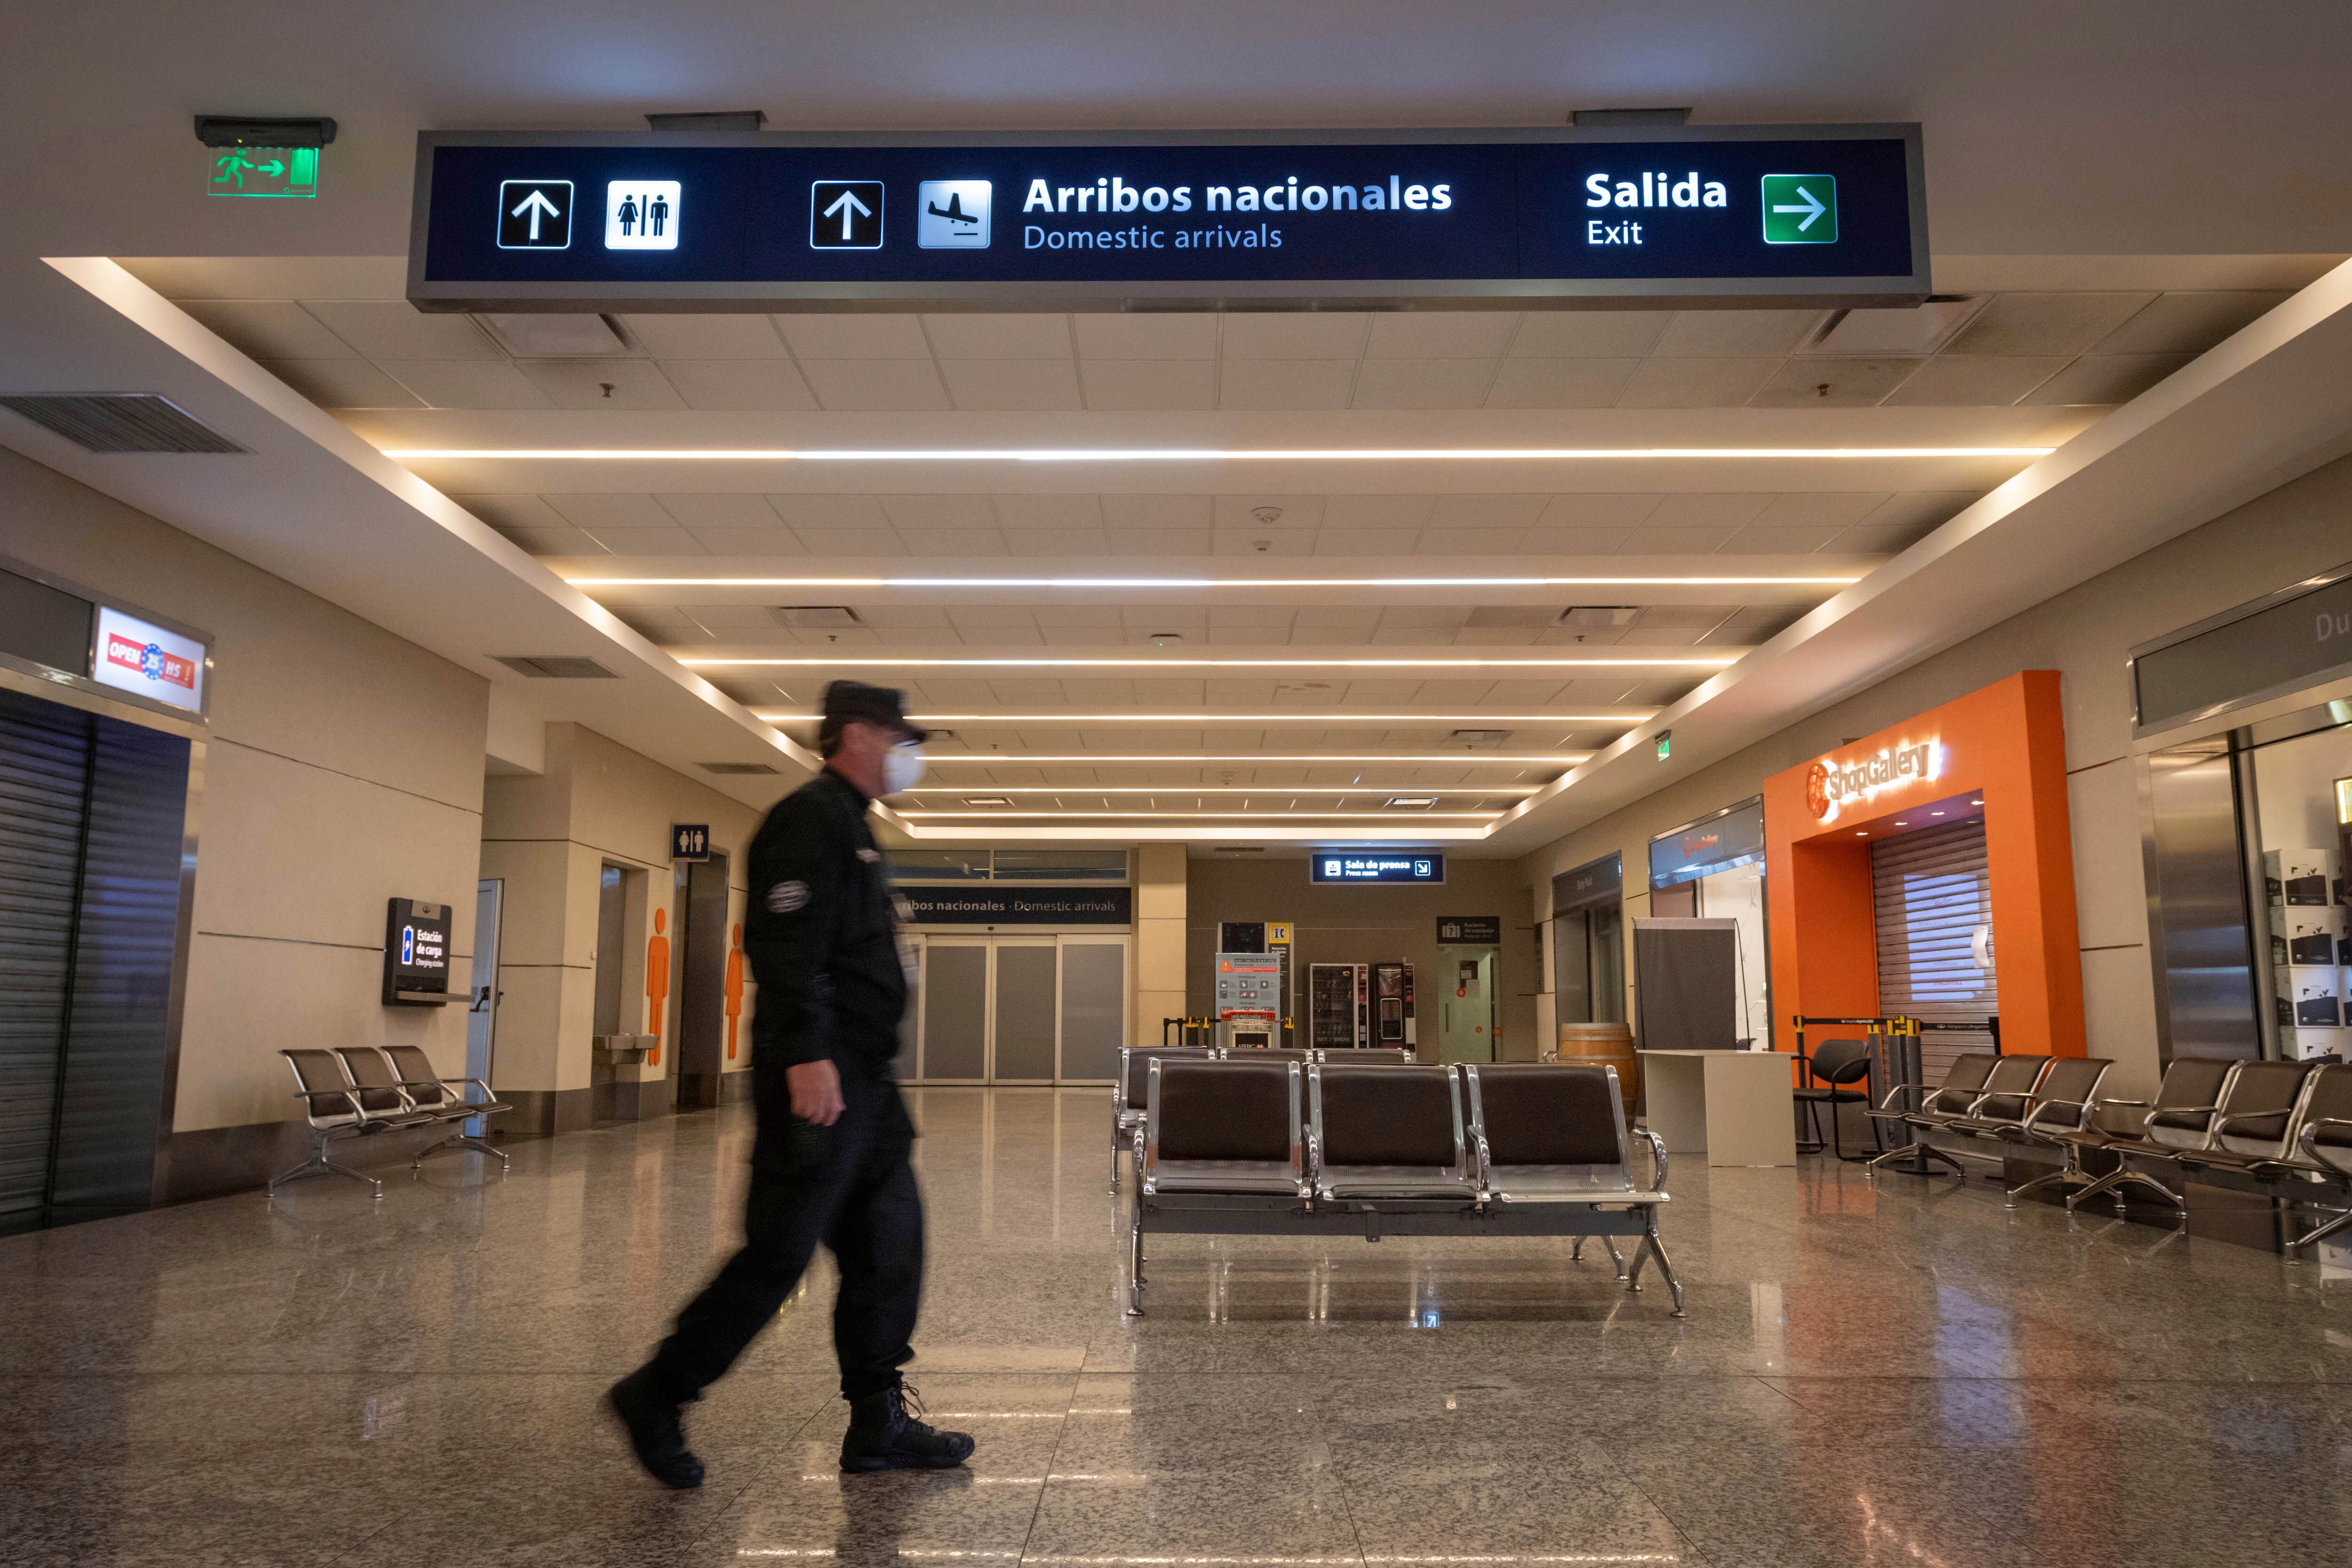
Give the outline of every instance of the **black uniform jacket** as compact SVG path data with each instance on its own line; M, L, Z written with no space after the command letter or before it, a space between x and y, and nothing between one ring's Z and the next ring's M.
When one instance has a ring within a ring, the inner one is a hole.
M755 1090L762 1108L787 1103L784 1069L794 1065L831 1058L846 1077L889 1079L908 994L888 880L865 818L869 800L853 785L828 770L784 798L772 810L749 849L749 905L744 948L758 986L753 1022Z

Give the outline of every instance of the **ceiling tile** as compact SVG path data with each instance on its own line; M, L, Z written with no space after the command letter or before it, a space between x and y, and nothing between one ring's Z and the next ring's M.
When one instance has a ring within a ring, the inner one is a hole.
M1454 359L1383 359L1364 361L1356 382L1352 406L1360 408L1470 408L1481 405L1495 377L1495 361L1458 358Z
M354 360L362 356L293 300L193 300L183 302L181 309L244 353L257 360Z
M951 623L944 608L937 605L907 604L853 606L860 620L875 628L891 631L949 627Z
M1314 527L1321 522L1326 502L1323 497L1311 495L1253 494L1222 494L1213 499L1213 522L1219 528L1262 531L1269 527L1292 528ZM1280 514L1271 520L1256 517L1256 511L1269 508Z
M1222 353L1226 360L1352 360L1362 353L1370 317L1360 313L1329 312L1241 312L1223 316Z
M1974 492L1959 491L1900 492L1861 519L1862 523L1872 526L1913 526L1931 528L1942 524L1979 498Z
M690 408L713 411L805 411L816 409L818 404L796 368L786 359L757 360L660 360L657 366Z
M1488 407L1612 407L1642 363L1639 359L1513 359L1503 361L1486 400Z
M1860 521L1893 498L1885 492L1858 491L1851 492L1801 492L1776 496L1754 521L1760 527L1817 527L1842 528Z
M1353 555L1373 557L1413 553L1421 535L1420 529L1336 528L1327 525L1317 531L1313 552L1318 555L1332 556Z
M1213 552L1213 535L1209 528L1190 528L1132 529L1112 528L1106 530L1106 540L1113 554L1129 557L1175 556L1202 556Z
M1068 317L1059 314L1002 313L941 313L923 316L920 321L938 358L976 360L1069 360L1073 352Z
M615 555L640 556L706 555L709 553L700 542L686 530L676 528L647 529L592 526L585 530Z
M1554 495L1547 503L1538 521L1540 526L1559 528L1629 528L1639 524L1657 510L1661 497L1652 493L1603 493Z
M1186 360L1088 360L1082 367L1081 379L1086 405L1090 409L1111 411L1208 410L1215 406L1216 367L1210 359Z
M1511 357L1569 359L1641 357L1652 353L1671 316L1666 312L1649 310L1562 310L1524 312L1509 352Z
M2012 405L2069 363L2065 356L1946 355L1932 360L1885 399L1887 406L2005 406Z
M812 359L803 355L800 363L803 374L824 409L845 411L944 411L950 406L947 393L929 361L878 360L856 361Z
M683 527L720 529L772 529L779 526L779 519L761 496L751 494L676 493L652 497L664 513Z
M1228 358L1221 367L1220 407L1231 410L1337 409L1346 407L1357 365L1354 360L1236 360Z
M1466 527L1522 528L1534 524L1545 512L1550 498L1542 494L1517 495L1457 494L1437 497L1427 524L1432 530L1444 531Z
M1596 555L1618 553L1632 537L1633 529L1580 528L1540 526L1527 530L1520 547L1524 552L1538 554L1572 555Z
M727 633L773 628L776 625L769 606L750 605L708 605L682 604L675 607L679 613L689 616L703 626L714 631Z
M984 411L1025 411L1076 410L1082 406L1075 364L1067 361L1020 360L962 360L943 358L939 364L957 409Z
M1632 555L1710 553L1717 550L1736 533L1737 529L1726 526L1714 528L1699 527L1643 528L1635 530L1620 552Z
M2288 298L2281 292L2176 292L2162 294L2096 343L2096 353L2203 353Z
M1030 606L1018 605L949 605L947 612L949 621L960 630L969 634L977 631L990 632L1010 627L1034 629L1037 613Z
M1307 529L1251 527L1213 530L1213 553L1222 556L1244 556L1287 557L1312 554L1316 531Z
M654 358L687 360L740 360L780 359L787 356L783 342L767 317L751 314L688 314L647 313L622 317L630 336Z
M2127 402L2189 363L2195 356L2183 353L2165 354L2085 354L2023 398L2025 405L2113 405Z
M467 314L424 313L404 300L304 300L302 307L338 338L368 358L383 361L453 360L501 361L507 356Z
M593 493L551 493L541 499L572 525L597 530L611 529L658 530L678 527L677 521L648 495L597 492Z
M1778 358L1653 358L1644 362L1629 381L1617 406L1629 408L1725 407L1744 405L1783 363Z
M1034 495L1000 494L992 497L992 510L1000 523L1009 527L1097 529L1104 519L1099 498L1084 494L1067 495L1047 494Z
M1425 524L1436 499L1429 495L1401 494L1397 495L1338 495L1328 499L1323 518L1325 527L1342 526L1417 529Z
M1847 529L1837 536L1830 548L1829 553L1886 554L1897 553L1934 531L1934 524L1865 525Z
M876 497L865 494L769 494L763 499L784 522L796 528L810 526L834 528L887 528L891 521Z
M850 313L839 314L780 314L771 319L796 356L803 360L929 360L933 354L918 319L912 315Z
M1010 553L1020 556L1080 558L1100 556L1108 551L1104 531L1099 528L1007 527L1001 531Z
M1210 313L1169 311L1112 314L1085 313L1072 317L1078 353L1087 360L1210 360L1217 355L1218 319Z
M966 494L941 494L934 495L886 495L877 499L889 521L901 528L940 529L994 529L1000 519L988 496Z
M1124 494L1101 497L1104 519L1108 526L1122 529L1207 528L1212 521L1213 499L1208 496Z
M1001 556L1008 553L1007 544L1001 531L992 527L927 529L900 526L897 532L909 553L919 556Z
M448 498L482 521L501 531L523 529L561 529L572 526L570 521L547 504L546 500L537 494L453 494Z
M610 554L604 547L583 531L567 528L500 528L497 531L534 556L551 557Z
M1644 520L1644 528L1653 531L1688 528L1738 527L1755 521L1776 498L1768 494L1737 493L1682 493L1664 497Z
M1384 313L1373 317L1365 353L1370 358L1411 360L1467 358L1490 360L1506 353L1517 331L1518 314L1511 311L1432 310Z
M1433 525L1423 532L1414 552L1421 556L1471 555L1507 555L1517 552L1526 531L1522 527L1486 528L1466 527L1451 528Z
M534 359L519 362L518 368L561 406L572 409L634 410L681 409L687 405L654 363L640 359Z
M1760 523L1740 530L1721 550L1726 554L1806 554L1822 548L1843 531L1837 526L1770 526Z
M763 528L694 528L688 531L713 555L747 556L799 556L807 554L806 547L791 529L772 524Z
M311 360L264 360L257 363L302 396L324 408L414 408L425 406L424 401L370 362L357 359Z
M894 529L845 528L794 524L793 529L809 553L832 556L903 556L906 552Z
M381 362L382 368L432 407L481 410L552 407L554 401L508 361L441 360Z
M1655 356L1727 358L1741 356L1784 355L1791 352L1822 320L1823 311L1817 310L1704 310L1675 312L1651 353Z
M1751 401L1751 407L1847 407L1876 405L1927 363L1920 359L1874 359L1822 356L1789 359Z
M2084 353L2157 298L2154 293L2137 292L2000 293L1954 338L1945 351L1947 354L2068 355Z

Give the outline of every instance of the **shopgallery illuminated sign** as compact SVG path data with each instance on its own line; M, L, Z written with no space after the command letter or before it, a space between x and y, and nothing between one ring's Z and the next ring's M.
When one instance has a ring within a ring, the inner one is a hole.
M1942 772L1943 748L1937 739L1919 742L1899 742L1853 763L1839 765L1826 759L1813 762L1806 776L1807 804L1813 816L1825 823L1835 822L1845 805L1868 802L1885 791L1937 779Z
M941 138L744 133L425 133L420 140L408 297L425 309L1118 309L1141 300L1200 308L1484 300L1515 308L1634 297L1666 304L1894 304L1925 298L1929 285L1919 128L1902 125L1294 132L1272 141L1239 133L1045 134Z

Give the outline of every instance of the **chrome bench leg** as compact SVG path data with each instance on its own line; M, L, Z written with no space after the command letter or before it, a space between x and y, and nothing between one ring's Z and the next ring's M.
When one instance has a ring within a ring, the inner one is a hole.
M2116 1170L2094 1181L2064 1200L2070 1212L2085 1200L2102 1194L2114 1194L2119 1212L2125 1204L2124 1185L2136 1185L2148 1189L2185 1213L2185 1198L2152 1177L2120 1163Z
M509 1154L485 1140L461 1131L442 1139L418 1152L412 1162L412 1170L419 1169L426 1157L444 1152L461 1152L468 1149L499 1159L502 1170L511 1167Z
M2299 1237L2288 1242L2285 1247L2291 1257L2301 1249L2326 1239L2352 1226L2352 1210L2347 1210Z
M1125 1314L1129 1317L1142 1317L1143 1268L1143 1247L1140 1222L1141 1193L1137 1195L1135 1212L1130 1221L1129 1256L1129 1301Z
M1659 1271L1668 1286L1674 1303L1673 1315L1678 1318L1685 1317L1684 1290L1674 1269L1655 1227L1654 1211L1652 1211L1643 1244L1655 1258Z
M372 1188L374 1198L380 1201L383 1195L383 1182L353 1168L328 1159L321 1149L313 1152L310 1157L270 1180L267 1188L267 1195L273 1196L281 1185L312 1176L330 1174L341 1175L367 1184Z
M2005 1205L2014 1210L2022 1195L2053 1184L2087 1179L2072 1170L2063 1169L2032 1179L2005 1191Z

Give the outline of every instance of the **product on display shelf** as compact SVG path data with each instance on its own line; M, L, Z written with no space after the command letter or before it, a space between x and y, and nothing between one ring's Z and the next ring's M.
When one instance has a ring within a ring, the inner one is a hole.
M2338 955L2343 940L2343 911L2332 906L2285 906L2273 911L2271 946L2273 965L2336 965L2344 960Z
M2334 1027L2343 1023L2340 999L2341 972L2332 966L2290 966L2273 969L2276 1020L2280 1027Z
M2263 862L2268 902L2274 907L2323 906L2337 902L2335 856L2331 850L2316 848L2264 850Z
M2352 1049L2352 1027L2290 1027L2280 1030L2280 1056L2285 1059L2306 1061L2332 1059L2341 1061L2347 1059L2347 1051Z

